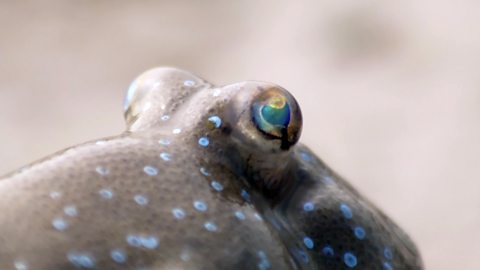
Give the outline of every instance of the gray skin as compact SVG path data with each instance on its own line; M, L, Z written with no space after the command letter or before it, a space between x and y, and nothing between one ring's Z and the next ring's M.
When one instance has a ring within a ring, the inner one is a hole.
M246 82L217 87L187 72L171 68L158 68L146 72L134 81L128 92L125 108L127 131L118 136L85 143L57 153L0 179L0 269L235 269L422 269L421 259L415 246L401 229L330 169L306 147L297 143L301 128L301 114L294 100L287 91L276 85L262 82ZM286 144L259 131L253 122L250 107L256 97L269 89L282 93L291 99L293 133Z

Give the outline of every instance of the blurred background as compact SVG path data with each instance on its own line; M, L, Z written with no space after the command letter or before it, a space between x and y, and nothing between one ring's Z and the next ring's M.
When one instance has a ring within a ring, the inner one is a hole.
M123 96L131 80L146 69L161 65L174 66L189 70L217 84L223 84L250 79L275 82L290 90L298 100L304 114L304 131L301 140L314 149L316 153L402 226L414 239L420 248L427 269L480 269L480 73L480 2L461 0L451 2L427 0L383 1L378 0L296 1L13 1L0 0L0 175L65 147L105 136L119 134L124 128L122 109Z

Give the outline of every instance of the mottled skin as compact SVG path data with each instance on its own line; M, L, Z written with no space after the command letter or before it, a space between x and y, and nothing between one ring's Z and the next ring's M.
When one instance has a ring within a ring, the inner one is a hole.
M160 68L146 72L133 83L125 106L128 129L123 135L90 142L62 151L0 179L0 269L288 269L422 269L421 261L415 246L397 226L317 158L304 146L296 144L301 128L300 110L292 112L293 136L281 146L281 142L263 135L252 126L248 108L255 96L270 89L290 95L276 85L260 82L245 82L218 88L187 72L169 68Z

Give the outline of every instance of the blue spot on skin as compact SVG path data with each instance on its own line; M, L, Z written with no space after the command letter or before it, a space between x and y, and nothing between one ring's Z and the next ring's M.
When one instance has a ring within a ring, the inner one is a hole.
M100 196L106 199L111 199L113 197L113 193L112 190L108 189L101 189L99 192Z
M309 257L304 251L299 249L294 248L290 251L292 251L294 255L306 264L309 263Z
M390 248L386 247L384 248L384 252L383 252L386 259L391 260L393 259L393 254Z
M179 208L176 208L172 209L172 211L173 216L177 219L183 219L186 215L185 211L183 209Z
M303 242L305 246L309 249L313 249L314 245L314 244L313 240L309 237L304 237Z
M301 152L300 155L300 156L302 159L303 160L307 162L308 162L312 161L312 157L310 156L311 155L305 152Z
M257 221L261 221L264 219L257 213L255 213L254 216Z
M322 250L322 252L325 256L332 257L334 256L334 251L332 247L327 245L328 246L325 246Z
M168 115L163 115L161 118L162 121L166 121L170 119L170 116Z
M351 268L355 267L357 264L357 259L355 255L350 252L346 252L343 257L343 258L345 265Z
M148 198L146 196L137 194L137 195L134 196L134 199L136 203L142 206L144 206L148 204Z
M221 125L222 121L220 117L216 116L212 116L208 118L208 121L214 124L216 128L219 128Z
M204 225L205 229L211 232L214 232L218 230L218 227L212 222L206 222Z
M212 181L211 184L212 188L213 188L217 191L219 192L223 190L223 188L224 188L222 184L216 181Z
M163 152L160 154L160 157L165 161L170 161L171 159L171 155L169 153Z
M158 141L160 144L165 145L169 145L171 143L170 140L166 139L162 139Z
M205 212L208 208L207 204L205 202L197 200L198 201L194 201L193 205L195 209L201 212Z
M75 267L82 268L86 268L90 269L95 267L95 260L89 254L83 253L71 252L67 254L67 258Z
M366 234L364 229L362 227L358 226L354 228L354 233L357 238L361 240L365 238Z
M109 174L109 170L103 167L99 166L97 167L95 168L97 169L95 169L97 173L103 176L107 175Z
M383 270L394 270L390 263L386 262L383 262Z
M200 170L201 173L206 176L210 176L210 173L203 167L201 167Z
M245 216L242 212L238 211L237 212L236 210L235 215L239 220L245 220L246 217Z
M246 201L250 201L250 195L246 190L242 189L241 191L241 195L244 200Z
M141 247L141 241L140 236L134 235L127 235L126 240L128 244L134 247Z
M21 261L18 261L18 260L14 262L14 266L16 270L27 270L28 268L27 264L25 262Z
M78 215L78 212L75 206L73 205L69 205L64 207L64 213L69 216L73 217Z
M158 240L155 236L145 235L147 236L141 235L135 235L129 234L131 235L127 235L126 240L129 245L140 248L142 247L148 249L154 249L158 247Z
M261 270L265 270L270 268L271 265L264 251L260 251L259 250L258 255L260 259L260 263L258 264L258 268Z
M67 221L62 218L56 218L52 220L52 225L56 230L63 231L67 229L68 228L68 224Z
M121 264L125 263L127 259L126 255L123 251L119 249L114 249L116 250L112 250L110 254L113 261L117 263Z
M205 137L201 137L198 141L198 144L204 147L207 147L209 144L209 139Z
M347 204L343 203L341 204L340 205L340 209L343 215L346 219L352 219L353 215L351 210L349 206Z
M156 237L152 236L146 236L141 239L142 245L144 247L148 249L155 249L158 245L158 239Z
M184 86L191 87L195 85L195 82L191 80L187 80L183 82Z
M158 169L152 166L145 166L143 170L144 170L144 171L147 175L154 176L158 174Z
M304 204L303 207L304 211L309 212L314 210L314 204L310 202L308 202Z

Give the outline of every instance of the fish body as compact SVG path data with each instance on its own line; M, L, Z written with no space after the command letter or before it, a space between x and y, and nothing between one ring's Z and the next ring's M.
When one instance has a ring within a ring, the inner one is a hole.
M32 270L37 269L320 269L422 269L421 259L415 246L403 231L303 145L298 143L302 124L301 112L293 96L280 86L270 83L249 81L218 87L185 71L172 68L157 68L148 71L138 77L129 88L124 106L127 129L121 135L92 141L64 150L3 177L0 182L0 269Z

